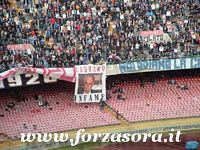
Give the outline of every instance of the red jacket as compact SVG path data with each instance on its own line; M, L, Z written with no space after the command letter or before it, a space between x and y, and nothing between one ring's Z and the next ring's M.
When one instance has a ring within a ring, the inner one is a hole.
M81 27L80 25L77 25L76 28L77 31L80 31Z
M55 18L51 18L50 21L51 24L55 24L56 21Z

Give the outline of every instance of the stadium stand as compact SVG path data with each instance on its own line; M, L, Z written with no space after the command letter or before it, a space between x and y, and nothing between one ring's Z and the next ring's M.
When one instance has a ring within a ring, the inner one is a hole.
M37 132L37 133L54 132L71 130L85 128L110 125L120 123L117 119L113 117L109 114L102 110L100 108L98 104L85 104L81 105L74 102L73 99L73 88L69 86L71 83L57 83L55 84L24 88L20 89L20 88L15 91L11 90L1 91L0 106L0 132L12 138L20 138L20 133ZM49 106L39 106L37 100L35 100L35 94L42 96L43 99L48 102ZM10 103L14 103L14 107L9 107ZM25 101L23 97L27 97ZM17 96L21 94L21 97Z
M146 74L142 77L135 75L124 75L124 81L116 84L112 89L108 90L108 93L111 97L107 103L113 108L121 114L128 120L131 122L153 120L171 118L192 117L200 115L199 86L200 77L199 76L197 69L196 72L190 71L185 72L183 77L183 72L167 73L160 74L158 73L149 74L151 75ZM115 92L118 88L123 88L123 93L119 92ZM116 77L109 79L112 83L116 81ZM122 95L123 99L120 99L118 95ZM171 84L171 81L176 81L175 84Z
M44 85L34 86L23 88L16 88L12 90L2 90L0 94L0 132L13 138L19 138L21 132L43 132L49 132L64 131L76 129L119 124L119 120L103 110L101 110L99 104L85 104L81 105L74 102L73 99L73 93L74 85L72 84L60 81L59 83L55 83ZM194 117L200 115L199 86L200 77L199 74L199 70L192 71L152 73L143 75L141 74L117 76L108 78L108 86L111 85L108 89L108 94L110 97L107 103L110 106L121 115L126 118L128 122L134 122L152 120L156 120L173 118ZM48 105L40 106L37 100L36 95L48 102ZM117 96L120 92L125 100L120 100ZM175 85L171 84L172 79L176 81ZM114 92L119 88L123 90L119 92ZM181 88L187 86L187 88Z
M30 66L40 68L73 67L74 65L95 64L118 64L124 62L128 62L145 60L170 59L190 57L199 57L200 52L199 19L200 15L199 11L200 9L199 0L84 0L0 0L0 73L13 68L28 67ZM0 90L0 142L4 140L5 136L12 139L16 139L20 138L20 133L32 133L59 132L79 129L121 124L120 119L128 123L157 120L173 119L189 117L200 117L200 91L199 87L200 75L200 70L195 70L168 72L121 75L108 77L107 82L107 100L106 105L113 113L106 112L99 104L78 104L74 102L74 84L62 81L50 84L15 88ZM24 44L30 44L32 48L20 49Z
M125 61L143 60L165 58L174 58L199 55L199 46L200 42L199 33L199 1L189 1L179 0L175 1L169 0L165 1L161 0L152 1L148 0L136 1L104 1L88 1L76 0L78 1L66 0L38 1L28 0L13 2L11 6L8 0L3 0L0 4L0 23L1 27L0 32L0 36L1 40L0 45L1 59L0 66L1 72L10 68L24 66L47 67L69 67L77 64L100 63L104 62L111 63L119 63ZM140 33L150 31L161 31L162 34L169 35L169 40L164 38L160 40L151 40L156 37L148 37L151 39L142 39ZM35 51L22 50L20 49L14 51L8 49L7 45L18 44L28 44L33 44ZM19 6L21 10L18 12Z

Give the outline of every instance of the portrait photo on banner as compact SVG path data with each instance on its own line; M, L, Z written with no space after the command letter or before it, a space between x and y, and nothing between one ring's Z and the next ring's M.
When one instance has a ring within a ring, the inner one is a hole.
M101 73L89 73L85 74L79 74L78 77L78 82L76 90L76 94L95 94L95 93L99 94L103 92L103 84L102 80L103 74Z
M83 66L76 66L76 75L75 94L75 101L78 103L86 103L95 102L106 101L106 66L104 65L85 65Z

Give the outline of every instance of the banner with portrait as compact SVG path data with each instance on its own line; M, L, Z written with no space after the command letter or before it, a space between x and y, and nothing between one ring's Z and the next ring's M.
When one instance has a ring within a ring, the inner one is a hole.
M96 102L105 101L106 99L106 65L81 65L75 67L76 69L76 77L75 96L75 101L78 103L83 103Z

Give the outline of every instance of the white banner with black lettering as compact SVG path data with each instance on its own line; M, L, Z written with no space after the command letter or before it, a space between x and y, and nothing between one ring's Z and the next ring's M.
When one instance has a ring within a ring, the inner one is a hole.
M83 103L96 102L105 101L106 99L106 65L82 65L80 66L76 66L76 77L75 96L75 101L78 103Z
M148 43L156 42L156 43L171 42L172 42L172 41L169 35L168 34L163 32L163 30L156 30L152 31L148 30L150 31L141 31L140 34L139 39L143 41L146 41Z

